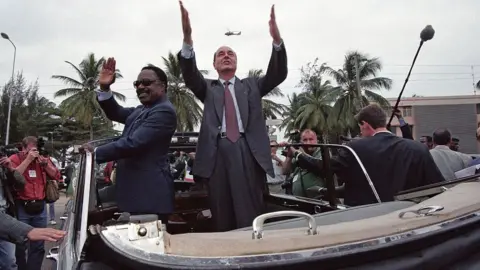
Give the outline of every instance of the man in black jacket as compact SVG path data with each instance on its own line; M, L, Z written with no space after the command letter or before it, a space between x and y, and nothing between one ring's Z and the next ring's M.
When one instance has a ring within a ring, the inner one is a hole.
M350 147L355 151L370 177L377 192L381 202L393 201L396 194L401 191L439 182L445 181L428 150L419 142L413 140L401 138L393 134L386 129L386 113L377 104L371 104L360 111L355 117L359 124L363 138L351 142ZM370 204L378 202L356 158L350 153L341 151L338 157L332 158L332 170L345 181L344 201L346 205L351 206ZM317 166L322 166L319 161Z

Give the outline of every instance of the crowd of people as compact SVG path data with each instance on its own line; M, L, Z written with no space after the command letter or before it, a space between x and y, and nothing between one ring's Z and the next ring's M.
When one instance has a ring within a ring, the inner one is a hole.
M58 183L62 178L60 171L49 156L39 151L38 139L30 136L23 139L19 153L0 158L0 169L5 174L0 176L0 269L25 269L29 270L41 269L45 254L44 241L55 241L64 236L65 232L51 228L47 228L48 224L47 207L49 203L53 205L55 199L49 199L48 185L52 182L54 191L58 188ZM51 225L55 214L50 207Z

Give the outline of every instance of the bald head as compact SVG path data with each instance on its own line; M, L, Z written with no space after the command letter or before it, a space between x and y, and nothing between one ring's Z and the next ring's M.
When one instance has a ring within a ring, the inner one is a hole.
M437 129L433 134L433 143L436 145L446 145L450 144L452 140L451 133L446 129Z
M226 73L232 73L234 74L237 68L237 58L236 54L233 50L233 49L227 46L221 46L216 52L215 51L213 64L215 69L219 74Z

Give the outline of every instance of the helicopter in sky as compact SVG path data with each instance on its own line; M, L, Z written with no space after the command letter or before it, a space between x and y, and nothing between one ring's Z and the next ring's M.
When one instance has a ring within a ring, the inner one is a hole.
M241 31L232 31L228 30L225 34L226 36L230 36L234 35L239 36L241 35Z

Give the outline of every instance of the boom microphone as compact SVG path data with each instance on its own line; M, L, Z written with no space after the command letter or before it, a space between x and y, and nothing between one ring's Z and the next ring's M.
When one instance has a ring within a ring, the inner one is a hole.
M393 109L392 108L392 113L388 123L387 125L387 129L389 129L394 116L395 112L398 108L399 103L407 83L411 74L412 70L417 58L420 51L422 47L424 42L430 40L434 37L435 31L431 25L428 25L421 31L420 36L421 40L411 66L404 83L395 105Z

